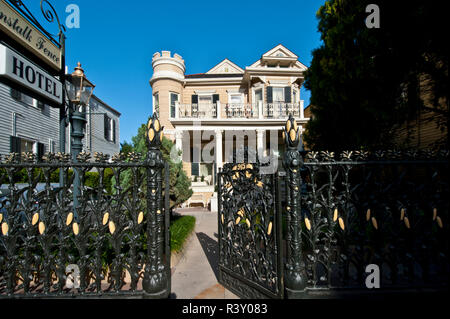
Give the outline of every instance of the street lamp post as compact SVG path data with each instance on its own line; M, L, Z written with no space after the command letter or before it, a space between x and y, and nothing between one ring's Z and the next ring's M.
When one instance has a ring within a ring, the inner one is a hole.
M72 161L77 163L77 157L81 152L83 148L84 129L86 124L86 114L85 110L91 97L95 86L87 79L81 66L80 61L74 71L71 75L66 75L66 90L69 101L69 117L71 125L71 147ZM75 216L77 216L76 212L78 204L78 199L80 192L80 187L81 183L80 178L79 169L74 168L73 195L73 211Z

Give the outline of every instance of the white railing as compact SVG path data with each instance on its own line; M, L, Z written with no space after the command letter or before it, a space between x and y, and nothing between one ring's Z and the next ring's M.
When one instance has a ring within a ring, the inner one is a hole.
M238 104L226 104L225 108L225 112L226 118L259 118L258 105L250 104L244 104L240 103Z
M263 111L263 116L266 118L287 118L291 114L295 117L299 118L303 118L303 103L292 103L276 102L274 103L270 103L264 104Z
M178 107L178 112L179 118L217 118L217 104L207 103L199 103L197 104L176 104L176 107Z
M303 100L298 103L287 103L283 102L267 103L258 102L257 104L239 103L231 103L223 105L219 102L215 103L184 104L176 103L175 110L176 118L185 119L195 118L206 119L246 119L286 119L291 113L295 118L304 119L303 104Z

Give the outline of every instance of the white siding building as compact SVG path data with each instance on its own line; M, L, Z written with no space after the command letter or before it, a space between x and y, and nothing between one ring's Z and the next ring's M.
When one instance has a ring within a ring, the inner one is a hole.
M11 152L34 152L35 154L42 155L46 152L54 152L59 151L59 109L52 108L0 82L0 154L7 154Z
M5 155L11 152L21 153L26 152L32 152L41 156L47 152L59 152L59 109L48 106L0 82L0 154ZM84 151L92 153L97 152L112 155L120 152L120 129L119 120L121 114L94 95L93 95L87 108L85 137L83 142L84 146ZM70 153L70 124L66 129L66 152Z

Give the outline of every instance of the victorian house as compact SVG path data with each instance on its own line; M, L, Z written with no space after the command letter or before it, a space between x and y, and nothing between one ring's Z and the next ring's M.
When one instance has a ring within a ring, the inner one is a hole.
M180 55L165 51L154 53L152 61L153 75L150 81L153 97L153 109L158 115L165 128L165 134L175 142L178 149L183 150L183 166L189 176L195 181L206 181L203 189L194 188L193 201L197 200L205 205L214 190L215 175L224 164L229 161L234 149L243 143L257 149L258 153L277 158L283 150L281 139L281 131L290 113L294 116L302 130L308 119L304 117L304 106L300 96L300 89L304 80L304 73L308 68L298 60L298 56L280 44L264 54L250 66L241 67L226 58L203 74L185 74L185 62Z

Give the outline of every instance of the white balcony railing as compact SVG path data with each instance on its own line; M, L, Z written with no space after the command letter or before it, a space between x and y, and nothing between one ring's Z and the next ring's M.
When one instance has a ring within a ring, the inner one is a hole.
M178 110L179 118L217 118L217 103L212 104L210 103L203 104L202 102L198 104L177 104Z
M304 119L303 106L303 100L299 103L287 103L283 102L269 103L264 103L260 102L256 104L238 103L240 104L229 104L221 105L220 102L216 103L198 104L184 104L176 103L175 110L176 118L181 119L246 119L286 119L290 114L299 119Z

